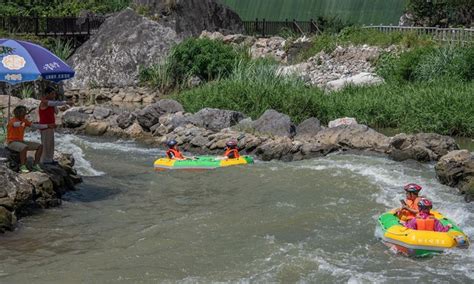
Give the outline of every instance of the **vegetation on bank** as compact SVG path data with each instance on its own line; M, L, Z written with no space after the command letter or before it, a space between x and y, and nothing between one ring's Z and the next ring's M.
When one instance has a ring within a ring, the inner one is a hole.
M182 103L187 111L195 112L205 107L237 110L257 119L264 111L271 108L287 114L297 123L312 116L316 117L326 124L331 120L345 116L354 117L361 123L377 128L396 128L409 132L434 132L447 135L474 136L474 82L458 82L450 80L442 80L431 83L423 82L406 83L390 82L384 85L369 87L350 87L338 92L327 94L320 89L306 86L297 78L281 78L275 74L276 66L253 62L249 65L237 67L232 75L228 78L212 82L198 88L187 90L175 96Z
M77 16L82 11L89 11L93 13L102 14L119 11L125 8L130 4L130 0L89 0L85 1L69 0L4 0L0 6L0 15L9 16L48 16L52 17L73 16Z
M403 45L407 50L402 53L385 53L375 63L378 73L386 79L385 85L366 87L348 87L341 91L328 94L319 88L307 86L302 80L294 76L284 77L277 75L278 63L267 59L251 60L242 52L233 52L228 61L215 60L212 65L194 65L195 60L188 56L178 59L172 52L169 60L182 67L179 74L191 74L199 76L204 82L200 87L187 89L186 83L173 89L175 98L181 102L187 111L194 112L206 107L238 110L254 118L258 118L265 110L271 108L289 115L297 123L312 116L316 117L325 123L337 118L347 116L354 117L360 122L376 128L397 128L407 132L434 132L442 134L474 137L474 48L470 46L440 45L426 38L413 35L384 34L377 32L352 28L347 28L337 35L327 35L323 44L315 42L322 49L344 43L380 45L385 46L393 44ZM192 50L201 50L201 45L211 44L205 40L195 39L178 46L174 49L189 49L181 54L193 54ZM218 76L202 76L195 70L208 70L212 66L212 70L225 70L225 72L217 72ZM225 46L224 42L216 41L213 44Z

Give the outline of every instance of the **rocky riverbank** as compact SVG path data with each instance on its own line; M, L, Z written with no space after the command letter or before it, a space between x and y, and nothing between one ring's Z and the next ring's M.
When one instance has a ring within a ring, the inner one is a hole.
M83 181L74 168L74 160L72 155L62 154L55 157L59 163L58 165L42 165L43 172L33 172L22 174L13 171L7 166L6 159L7 154L5 148L0 148L0 217L0 233L13 230L18 219L25 216L32 214L35 209L42 209L59 206L61 203L61 197L68 191L75 190L74 185Z
M259 118L254 120L237 111L206 108L196 113L186 113L180 103L173 100L163 99L153 104L131 111L98 106L75 107L65 112L62 117L64 126L75 132L88 135L122 137L136 139L163 149L167 140L176 139L182 149L199 154L221 154L228 139L237 139L239 148L243 153L255 156L259 159L266 161L272 160L295 161L323 156L335 152L354 152L386 155L394 160L401 161L411 159L422 162L437 162L436 171L442 183L459 188L462 193L466 192L472 195L472 188L474 177L474 157L466 150L460 150L453 138L432 133L421 133L412 135L400 134L390 137L382 134L365 125L359 124L353 118L342 118L330 122L328 126L323 126L317 118L309 118L296 126L287 115L269 109Z

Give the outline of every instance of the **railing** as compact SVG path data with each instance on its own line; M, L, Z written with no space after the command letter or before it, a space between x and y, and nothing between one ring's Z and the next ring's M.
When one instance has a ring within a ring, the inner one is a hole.
M465 43L474 41L474 29L450 28L424 27L415 27L393 26L365 26L362 28L378 30L385 33L398 32L408 32L415 33L418 35L428 35L432 36L435 40L447 42L458 42Z
M0 30L13 34L34 34L38 36L75 36L80 35L89 36L95 32L106 19L102 17L85 18L67 17L56 18L58 17L17 17L13 16L9 17L0 17Z

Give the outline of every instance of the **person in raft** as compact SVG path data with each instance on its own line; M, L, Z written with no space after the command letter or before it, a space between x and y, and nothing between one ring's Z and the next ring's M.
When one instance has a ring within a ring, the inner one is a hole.
M423 189L420 185L412 183L403 186L406 193L406 200L401 200L402 206L396 213L399 219L403 221L408 220L415 218L419 211L418 204L421 199L421 196L419 196L419 192Z
M231 140L226 143L226 147L225 150L224 157L230 159L235 159L240 158L240 155L237 146L237 142L233 140Z
M41 98L38 112L39 116L39 123L42 124L55 125L55 116L58 112L58 107L68 106L73 104L71 102L61 101L55 101L57 93L53 87L47 87ZM55 127L51 127L40 130L41 136L41 142L43 146L43 152L40 161L44 164L56 164L57 162L53 160L54 154L54 137Z
M184 160L189 159L186 157L178 150L177 145L177 141L173 139L167 142L168 149L166 152L166 156L170 159L180 160Z
M446 227L429 212L432 208L432 202L425 198L421 198L418 204L419 212L416 217L407 222L404 226L407 228L417 230L435 231L438 232L446 232L453 227L449 223Z
M27 157L27 151L36 151L35 156L33 167L33 171L42 171L38 164L41 157L43 148L41 144L35 142L25 141L24 138L25 128L30 127L36 129L41 129L54 128L54 125L40 124L34 124L26 119L27 110L25 106L19 106L15 107L13 111L14 117L8 122L7 129L7 147L11 150L20 153L20 171L23 173L28 173L29 171L26 165Z

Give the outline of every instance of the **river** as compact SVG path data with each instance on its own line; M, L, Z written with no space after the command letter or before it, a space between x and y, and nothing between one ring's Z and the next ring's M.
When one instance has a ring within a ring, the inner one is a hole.
M376 218L386 210L398 206L399 200L404 197L402 185L413 181L424 186L423 193L433 199L435 208L457 221L468 235L474 236L474 206L463 202L462 196L454 194L457 190L438 184L433 165L411 161L400 163L382 157L334 154L323 158L290 163L278 162L258 162L253 165L198 172L152 172L152 162L164 152L129 141L112 141L61 134L57 142L60 148L75 155L80 173L86 176L78 191L68 193L61 207L42 211L32 216L21 219L16 231L0 236L0 283L108 283L112 282L133 283L173 282L184 283L234 282L329 283L385 283L432 283L465 283L474 281L474 248L453 251L426 259L413 259L395 254L380 242Z

